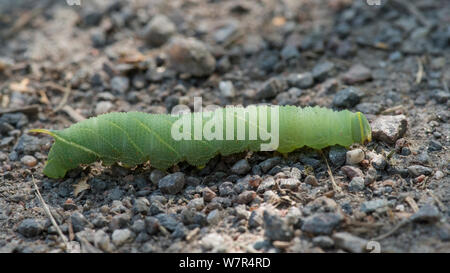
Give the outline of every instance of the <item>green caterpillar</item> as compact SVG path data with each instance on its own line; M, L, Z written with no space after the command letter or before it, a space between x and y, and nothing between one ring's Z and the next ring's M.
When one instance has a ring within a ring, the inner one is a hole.
M130 167L149 161L153 167L164 170L179 162L186 161L191 165L202 166L217 154L227 155L244 151L276 150L282 153L287 153L304 146L319 149L334 145L349 146L354 143L364 143L371 140L371 129L365 116L359 112L353 113L347 110L337 111L319 107L273 106L250 106L246 107L232 107L220 108L211 112L199 112L176 115L150 114L139 112L111 113L88 119L63 130L34 129L29 132L45 133L54 137L55 142L51 149L43 173L49 177L54 178L64 177L67 171L83 164L87 164L101 160L105 166L117 162Z

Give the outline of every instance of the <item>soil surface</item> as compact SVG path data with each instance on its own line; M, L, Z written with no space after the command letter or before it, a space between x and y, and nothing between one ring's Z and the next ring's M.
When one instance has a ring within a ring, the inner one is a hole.
M341 0L319 1L295 0L189 0L81 1L81 5L70 5L62 1L22 1L3 1L0 5L0 252L366 252L450 252L449 106L450 102L450 6L447 0L424 1L361 1ZM247 105L265 103L277 105L319 106L363 112L372 124L373 140L366 145L355 145L349 148L331 147L319 152L304 148L287 155L270 152L243 153L225 157L217 156L201 169L181 163L165 172L153 169L148 162L130 170L119 165L105 167L97 163L71 170L64 179L50 179L42 173L53 138L27 132L32 128L62 129L86 118L109 112L140 111L151 113L170 113L175 105L184 104L194 109L194 97L201 97L203 105Z

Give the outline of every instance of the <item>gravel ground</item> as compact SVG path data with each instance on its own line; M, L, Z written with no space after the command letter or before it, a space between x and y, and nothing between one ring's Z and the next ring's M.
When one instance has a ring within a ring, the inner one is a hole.
M216 0L82 1L82 6L70 6L62 1L38 1L23 0L2 2L0 8L0 252L320 252L359 252L371 250L386 252L450 252L449 114L450 56L450 6L447 1L382 1L380 6L367 6L366 1L332 0L328 1L278 0L220 1ZM62 180L49 179L41 173L53 139L26 133L31 128L61 129L85 118L108 112L137 110L152 113L169 113L176 104L194 105L193 96L201 96L204 105L255 104L263 102L279 105L320 106L364 112L371 122L374 140L366 146L332 147L323 151L323 157L314 150L301 149L286 156L275 153L261 152L214 158L201 170L183 163L173 167L166 173L153 169L148 163L133 170L117 166L103 167L98 163L73 170ZM36 194L33 178L58 227L68 240L65 244ZM329 164L337 187L333 187L324 157Z

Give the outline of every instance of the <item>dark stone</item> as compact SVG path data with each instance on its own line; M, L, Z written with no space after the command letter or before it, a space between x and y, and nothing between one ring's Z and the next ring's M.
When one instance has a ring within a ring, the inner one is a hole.
M432 171L432 169L424 166L418 165L412 165L407 168L409 173L413 176L416 177L421 175L425 175L427 176L431 175Z
M220 196L224 197L225 196L233 195L234 193L234 184L230 182L225 182L219 185L219 192Z
M277 94L283 92L287 87L287 83L283 80L279 78L275 77L274 77L263 83L263 84L261 88L256 94L255 98L258 99L267 99L275 97Z
M109 195L108 195L111 200L119 200L123 197L124 193L124 191L119 188L121 187L115 187L114 189L110 191Z
M150 211L150 215L156 215L164 212L165 210L164 206L159 202L157 201L151 203L149 211Z
M122 94L126 92L129 88L130 83L128 78L126 77L121 76L117 76L113 78L112 78L110 83L112 91L114 91L120 94Z
M100 30L96 30L91 33L91 41L93 46L97 48L100 48L106 45L106 35L103 31L99 29Z
M281 53L281 57L286 60L299 58L300 57L300 53L297 48L296 46L292 45L287 45L282 49Z
M354 177L349 184L349 186L348 188L350 192L358 192L364 190L365 186L364 179L361 177Z
M175 25L171 22L169 18L161 14L159 14L152 18L152 19L146 26L143 31L144 38L148 44L155 47L159 47L168 41L171 36L175 33L176 29Z
M185 180L184 173L178 172L176 173L170 174L161 179L158 183L159 189L160 189L162 193L171 194L175 194L179 192L183 189L185 182Z
M147 233L150 235L156 234L159 230L159 221L157 218L153 217L146 217L145 220L145 225Z
M193 76L198 77L207 76L213 73L215 69L216 65L215 59L210 52L204 43L200 41L193 38L177 38L171 40L168 50L169 60L171 65L174 69L180 73L187 73Z
M174 231L176 228L179 222L174 215L168 214L159 214L155 216L158 220L160 224L170 231Z
M231 167L231 171L234 173L239 174L241 175L246 174L251 170L251 167L246 159L242 159L237 162Z
M281 158L279 157L272 157L274 158L270 158L260 163L259 164L263 173L266 173L275 166L281 162Z
M271 211L265 210L263 216L264 226L265 232L265 236L272 241L289 241L294 237L293 226L289 225L286 219L281 218L276 211Z
M39 221L35 219L31 218L22 221L18 227L18 232L24 236L28 238L37 236L37 235L41 234L44 229L44 228L43 224Z
M259 57L258 60L259 68L264 71L266 72L270 72L272 71L279 61L278 53L275 51L263 51Z
M103 16L103 12L101 11L90 9L89 9L84 12L83 11L82 20L83 24L88 27L95 26L99 25L101 21Z
M378 103L359 103L355 108L356 110L365 114L369 114L376 115L380 113L382 109L382 105Z
M301 154L299 159L304 165L308 165L314 168L314 169L319 167L321 162L320 160L307 156L303 154Z
M347 149L341 146L332 146L330 149L328 156L330 161L332 165L336 167L340 167L344 165L345 164L346 158Z
M423 222L434 223L440 220L442 216L437 207L433 205L429 204L426 204L420 208L418 212L417 212L411 216L410 220L417 222Z
M361 204L361 211L367 213L373 212L377 209L382 208L387 206L388 204L387 200L383 199L373 199L375 200L367 201Z
M429 153L430 152L438 151L442 150L442 144L438 141L434 140L430 140L428 148Z
M251 212L248 222L248 225L250 229L255 228L262 226L263 222L263 218L261 214L254 210L254 211Z
M360 91L355 88L351 87L339 91L334 97L332 103L334 107L341 108L350 108L358 104L360 100Z
M92 189L97 192L104 192L104 191L107 187L107 186L106 182L102 180L97 178L93 178L90 184Z
M320 234L327 235L331 234L334 229L338 227L343 219L342 215L335 213L318 213L305 218L301 229L305 232L315 234Z
M320 81L324 81L329 75L334 68L335 67L334 63L328 61L324 61L324 62L319 63L313 68L312 73L313 76L315 80Z
M86 226L87 227L92 227L92 224L86 219L84 215L78 212L74 212L71 216L71 220L74 232L78 232L84 230Z

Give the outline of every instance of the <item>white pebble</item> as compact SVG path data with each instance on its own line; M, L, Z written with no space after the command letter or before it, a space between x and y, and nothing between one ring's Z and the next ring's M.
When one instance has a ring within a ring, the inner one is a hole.
M221 92L221 94L225 97L229 98L233 98L235 95L235 90L232 82L230 81L221 81L219 84L219 88Z
M113 104L111 102L107 101L100 101L96 106L95 111L96 115L98 115L103 114L108 112L113 108Z
M354 150L348 151L346 154L346 164L351 165L355 165L359 163L363 160L365 156L364 153L362 149L356 149Z
M117 229L119 230L115 230L112 235L112 239L113 243L117 246L120 246L132 240L132 236L133 236L132 232L128 229Z
M207 218L207 222L211 225L215 225L220 222L221 218L221 214L219 210L215 209L208 214Z
M436 171L435 175L435 179L439 180L443 178L444 177L444 173L441 171Z

